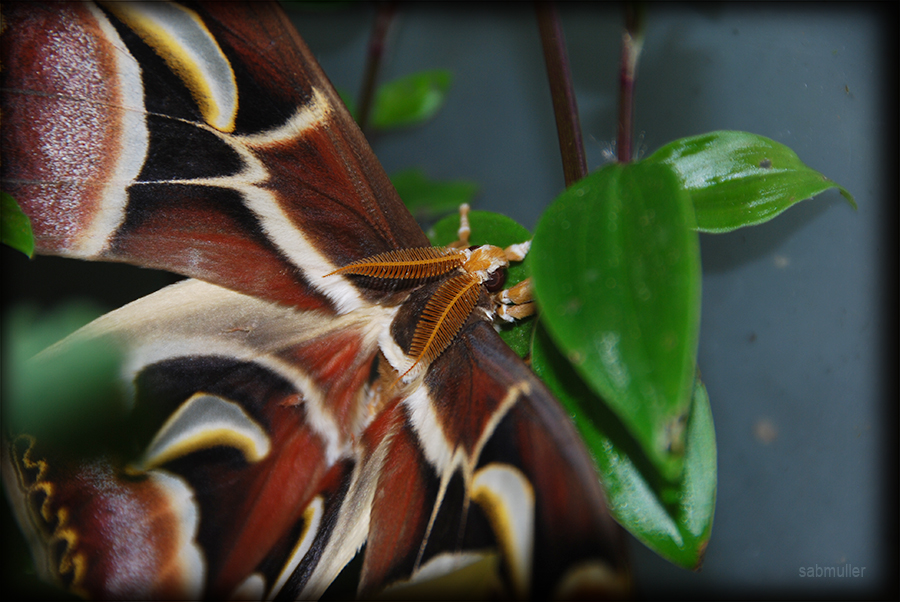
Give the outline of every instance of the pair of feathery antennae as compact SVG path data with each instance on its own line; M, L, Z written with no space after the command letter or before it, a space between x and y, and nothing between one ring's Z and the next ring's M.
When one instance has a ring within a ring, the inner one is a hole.
M325 276L346 274L390 280L399 280L410 283L420 283L458 271L461 273L443 282L427 302L414 332L409 353L416 360L400 377L398 381L408 374L420 363L428 364L435 360L449 345L477 304L481 280L477 274L465 270L464 266L469 256L464 250L448 247L425 247L390 251L372 256L342 267Z
M402 281L408 284L419 284L456 272L458 274L444 281L428 301L415 328L409 353L416 360L397 380L401 380L423 361L427 365L436 359L450 344L477 305L482 282L499 268L505 268L510 260L521 261L527 252L531 242L514 245L504 250L488 245L469 251L470 227L468 217L469 206L464 204L460 208L460 226L458 230L458 241L447 247L428 247L394 250L371 256L344 266L326 275L346 274L386 280ZM507 321L533 314L530 284L526 281L512 288L512 295L502 296L499 315ZM518 311L505 309L507 303L520 303Z

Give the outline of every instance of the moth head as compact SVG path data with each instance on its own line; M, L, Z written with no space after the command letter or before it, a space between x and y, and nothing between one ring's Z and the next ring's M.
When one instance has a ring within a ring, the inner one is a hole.
M468 250L469 255L463 267L467 271L478 276L480 280L492 293L501 289L505 283L506 269L509 265L509 261L503 249L492 245L483 245L479 247L472 247Z

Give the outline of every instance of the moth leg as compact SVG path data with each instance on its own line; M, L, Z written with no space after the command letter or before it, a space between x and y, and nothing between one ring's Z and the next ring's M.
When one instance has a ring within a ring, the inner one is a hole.
M528 278L508 289L505 289L497 294L497 300L501 303L506 305L515 304L524 304L533 302L533 287L531 278Z
M528 278L508 289L501 291L494 296L496 314L503 320L511 322L533 315L536 311L536 305L533 301L533 288L531 279Z
M470 246L469 238L470 238L471 229L468 217L470 206L466 203L462 203L459 208L460 218L460 225L457 232L457 241L448 246L452 248L457 248L464 249Z
M523 261L530 249L531 240L529 240L524 242L511 245L503 250L508 261L512 262L514 261L518 262Z
M531 302L520 305L499 305L496 312L499 317L505 321L510 322L514 322L525 318L535 314L537 310L535 303Z
M536 314L536 305L533 301L533 290L531 278L527 278L509 289L505 289L494 295L496 315L505 321L512 322ZM502 250L508 262L523 261L530 249L531 240L511 245Z
M495 314L505 321L513 322L532 315L537 311L534 303L531 282L530 278L518 284L493 295ZM459 248L464 249L470 246L470 239L471 229L468 217L470 208L468 204L462 204L459 209L460 217L460 224L457 234L458 240L450 245L451 248ZM495 247L497 255L502 254L507 263L523 261L530 249L531 240L511 245L502 250Z

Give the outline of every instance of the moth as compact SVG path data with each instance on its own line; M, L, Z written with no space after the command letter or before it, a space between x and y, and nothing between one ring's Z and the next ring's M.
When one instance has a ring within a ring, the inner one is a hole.
M421 583L433 586L415 595L546 597L621 595L630 582L620 531L609 515L592 461L565 413L523 362L505 346L492 327L498 306L487 288L512 251L486 269L464 265L478 249L434 250L405 207L327 79L279 6L267 3L9 4L2 5L2 186L31 218L39 253L165 269L189 278L112 312L73 335L73 340L95 340L120 352L122 378L127 387L125 432L132 443L83 457L26 432L3 433L4 485L42 576L86 598L314 598L322 595L353 558L359 558L358 596L392 595ZM400 280L397 264L422 259L453 264Z

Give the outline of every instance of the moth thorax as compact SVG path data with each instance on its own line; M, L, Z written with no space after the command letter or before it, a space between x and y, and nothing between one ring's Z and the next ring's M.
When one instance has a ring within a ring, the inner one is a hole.
M503 249L492 245L485 245L472 249L468 259L463 266L465 270L472 274L477 275L482 283L488 285L499 282L501 287L505 270L508 266L509 262Z

